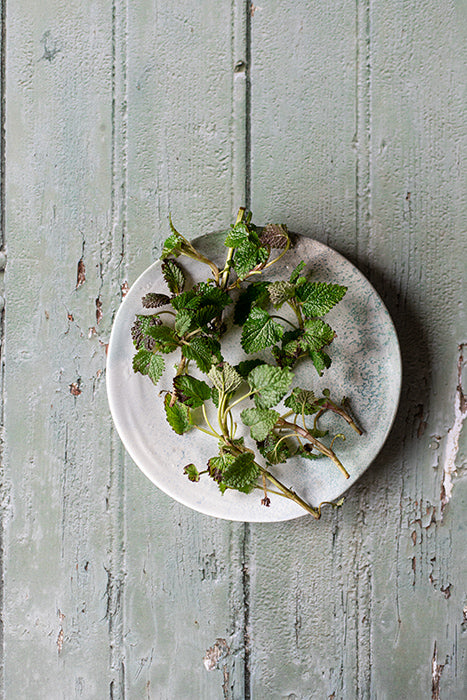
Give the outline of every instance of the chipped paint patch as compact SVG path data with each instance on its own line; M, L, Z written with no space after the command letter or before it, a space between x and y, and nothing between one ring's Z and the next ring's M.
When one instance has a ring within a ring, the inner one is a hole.
M462 343L459 347L459 352L457 368L457 384L455 402L455 413L454 422L447 434L444 463L443 468L443 479L441 487L441 513L443 513L445 507L449 502L452 496L453 484L453 477L457 474L456 465L456 460L459 447L459 441L464 421L467 417L467 399L463 391L462 382L462 372L464 364L463 350L466 344Z
M70 389L70 393L74 396L78 396L82 393L80 387L81 381L79 378L78 381L70 384L69 387Z
M435 640L432 661L432 700L440 700L440 681L441 677L445 664L439 664L437 657L437 644Z
M85 269L85 265L82 257L78 262L77 269L77 274L76 289L83 285L86 279Z
M103 315L102 308L102 303L100 299L100 297L97 297L95 301L96 309L96 324L98 325L102 319Z
M203 662L206 670L211 671L220 668L219 663L229 655L230 649L225 639L218 638L212 647L209 648L203 658Z

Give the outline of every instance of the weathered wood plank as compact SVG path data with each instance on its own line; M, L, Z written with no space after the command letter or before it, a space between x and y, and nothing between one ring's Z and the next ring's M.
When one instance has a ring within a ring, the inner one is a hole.
M467 337L462 293L465 288L465 103L463 96L467 19L460 3L403 7L397 2L322 5L268 3L258 8L236 0L169 5L112 0L100 3L54 0L36 5L22 0L8 4L6 230L8 247L6 327L4 525L4 696L14 698L270 698L459 698L465 690L466 627L462 583L465 578L465 445L463 371ZM400 411L391 438L369 472L349 494L343 510L325 513L319 524L305 518L275 526L231 524L190 512L155 489L125 455L108 415L104 384L105 348L123 289L159 254L170 210L178 227L190 236L225 226L249 195L256 220L284 220L290 228L331 243L365 270L389 306L402 342L406 378ZM203 656L215 646L230 649L212 673L204 669Z
M4 347L4 275L6 257L4 252L5 242L5 114L5 90L6 50L5 42L6 36L6 7L4 1L0 5L0 306L1 310L0 325L0 428L1 434L0 457L0 470L2 486L0 504L0 608L3 612L4 592L3 588L4 582L4 527L5 503L3 486L4 480L4 463L3 456L4 428L4 370L5 366ZM3 615L0 615L0 695L4 695L4 628Z
M467 650L461 632L465 574L465 481L451 474L452 467L465 465L465 431L461 433L460 400L462 377L457 375L461 358L458 346L466 341L467 331L462 305L466 287L465 266L466 170L465 98L467 17L456 2L447 2L441 8L432 2L413 13L393 2L372 7L372 40L371 231L364 257L397 321L404 355L405 382L397 435L403 443L393 477L399 505L393 495L391 511L400 507L400 525L391 528L398 546L381 561L375 560L375 618L387 620L386 630L378 623L373 634L375 691L381 692L390 685L393 696L429 694L433 683L433 697L462 697L465 692ZM389 587L385 576L392 553L397 572ZM390 663L382 663L382 654L390 639L394 639ZM452 439L454 430L460 438L459 446ZM452 482L452 494L444 494Z
M173 6L161 3L128 4L126 77L127 115L127 204L124 265L125 277L130 283L160 253L162 241L169 235L168 212L179 230L189 237L228 226L243 195L245 168L241 156L245 106L241 75L233 70L237 62L246 58L241 54L244 18L237 2L193 3L186 1ZM243 696L244 618L242 580L243 526L205 517L173 502L161 493L125 459L125 622L126 688L128 697L175 698L235 698ZM215 671L207 672L203 660L207 650L215 646L217 639L225 640L230 652Z
M111 460L110 421L107 414L104 381L105 351L96 331L99 293L102 283L100 271L109 237L112 20L111 6L54 0L45 6L17 3L8 7L7 48L7 233L9 262L6 283L10 291L6 314L6 352L12 360L7 363L5 389L8 406L6 421L5 469L8 492L5 549L5 693L7 697L107 697L111 684L118 684L119 669L111 661L110 647L114 644L112 585L119 575L114 566L113 544L118 537L119 503L113 483L119 477Z
M355 117L357 106L355 99L356 65L355 8L344 2L331 3L324 7L301 0L292 4L269 2L252 10L251 25L251 204L256 220L284 221L292 231L312 236L327 242L339 237L343 252L352 250L355 239L354 217L355 213L356 144L361 135L357 133Z
M275 220L288 220L290 227L326 241L349 256L368 274L390 308L401 338L406 378L400 412L390 440L370 470L348 496L343 509L314 524L303 520L273 528L253 526L249 554L251 565L251 684L253 697L340 698L462 697L465 683L465 644L461 649L465 529L465 432L461 432L462 401L457 372L462 363L457 345L465 342L466 330L461 300L465 284L464 226L465 216L465 169L460 158L465 149L465 104L460 100L465 79L465 17L457 5L402 8L399 3L358 3L354 17L322 8L314 13L298 4L285 9L278 3L256 11L252 23L252 208ZM454 465L458 467L449 504L442 508L442 480ZM341 171L329 167L335 144L339 147ZM272 166L281 158L283 178L273 178ZM353 81L343 67L347 60L355 72ZM299 51L312 45L306 58ZM305 23L308 37L299 35Z
M6 689L9 696L33 695L40 679L40 696L122 697L126 696L181 697L188 692L205 698L243 694L244 619L242 582L243 526L206 519L170 501L145 480L124 455L109 419L103 383L106 342L123 286L149 264L167 232L167 214L171 209L181 229L193 225L204 231L226 225L242 190L240 165L232 176L232 141L242 130L231 118L233 100L241 114L243 95L234 89L232 22L237 31L238 9L225 2L212 13L187 3L174 11L153 6L131 8L123 1L99 7L55 1L44 12L19 5L9 14L9 147L18 149L8 171L8 229L10 236L8 343L12 357L7 376L8 414L7 475L10 501L7 524ZM202 657L218 638L225 638L231 651L218 672L207 674Z

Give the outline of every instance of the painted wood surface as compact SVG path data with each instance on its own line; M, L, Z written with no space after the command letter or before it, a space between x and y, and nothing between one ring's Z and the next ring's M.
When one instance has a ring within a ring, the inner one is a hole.
M7 252L2 333L3 450L2 533L2 631L1 690L4 698L250 699L459 699L465 696L467 616L466 582L466 400L462 386L467 337L465 318L466 112L465 108L467 11L465 3L360 0L356 3L264 2L257 6L238 1L74 0L20 1L2 3L2 244ZM306 517L278 525L249 525L211 519L177 504L153 487L126 455L111 423L105 393L105 351L115 313L127 287L159 254L170 210L178 227L190 237L227 226L241 203L251 206L257 221L284 221L291 230L315 237L342 252L368 276L390 309L401 340L405 376L400 409L390 438L370 470L349 493L343 509L326 513L318 523Z

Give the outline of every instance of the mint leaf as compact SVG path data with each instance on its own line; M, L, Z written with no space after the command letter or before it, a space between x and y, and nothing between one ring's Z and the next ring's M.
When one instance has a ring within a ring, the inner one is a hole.
M212 366L208 374L209 377L218 391L225 393L234 391L239 387L242 382L242 378L234 368L228 362L224 362L216 366Z
M175 325L175 330L178 335L182 336L190 330L193 324L194 312L187 309L182 309L176 314Z
M231 465L235 462L235 457L230 454L226 453L221 453L216 456L209 459L207 463L208 467L208 472L211 478L220 484L223 479L223 474L226 468Z
M253 307L243 327L241 339L241 344L244 350L248 353L253 353L268 347L274 344L280 340L284 332L283 327L273 319L270 316L266 311L257 307Z
M148 374L153 383L157 384L162 375L165 368L165 362L163 357L153 353L148 366Z
M263 441L257 442L257 446L259 451L269 464L275 464L284 463L293 454L286 439L282 438L274 433L269 433Z
M209 323L219 316L219 309L212 305L206 305L208 306L203 306L194 313L193 318L193 323L195 327L199 328L203 328L207 327Z
M134 355L132 363L133 371L136 373L140 373L144 375L148 374L149 370L149 364L151 360L153 353L147 350L142 348Z
M322 350L316 351L310 351L309 354L314 365L319 375L322 376L324 370L328 368L331 364L331 359L327 353Z
M200 480L200 476L199 472L197 468L193 463L187 465L184 467L184 471L183 473L188 476L188 479L193 482L199 482Z
M246 360L242 361L237 365L235 365L235 368L242 378L245 379L251 371L251 370L260 365L264 364L264 361L258 358L259 359Z
M268 290L269 282L262 281L250 284L246 289L241 292L235 306L234 315L234 323L238 325L243 325L245 322L250 312L253 305L263 307L268 304L269 300Z
M179 294L183 291L185 284L185 277L179 265L174 260L166 260L161 266L162 273L169 289L173 295Z
M216 387L212 387L211 390L211 399L216 407L217 409L219 406L219 392L217 388Z
M200 305L210 305L216 307L220 313L226 306L232 303L232 301L228 293L216 286L209 285L206 283L199 283L195 289L196 293L199 298Z
M285 281L277 281L270 284L268 288L269 295L271 302L275 308L280 308L287 300L292 299L295 295L295 285L289 282Z
M289 369L263 364L253 369L248 376L248 382L253 390L258 392L255 396L255 403L258 408L270 408L274 406L284 397L288 390L292 381L294 375Z
M165 305L170 304L170 299L167 295L150 292L142 298L142 303L143 307L148 308L158 308Z
M182 309L194 310L199 308L201 302L201 298L197 294L195 290L190 290L182 292L176 296L171 299L171 303L174 309L178 311Z
M189 375L179 375L174 378L173 383L177 391L177 398L183 403L193 408L201 406L203 403L211 397L211 391L209 386L203 381Z
M185 405L177 401L171 406L170 404L172 398L170 394L166 394L164 404L167 420L172 429L178 434L182 434L186 432L191 428L190 409Z
M263 246L268 246L272 248L283 249L287 246L289 239L286 226L278 224L267 224L263 229L260 235L260 241Z
M179 345L174 329L164 325L152 326L148 328L147 335L155 341L154 348L159 351L165 353L173 352Z
M224 245L227 247L236 247L240 245L244 242L248 240L249 236L249 230L246 224L241 222L232 227L227 236Z
M305 321L304 326L304 333L299 342L301 347L304 351L316 351L320 350L325 346L332 342L335 334L330 326L320 319L310 319Z
M250 427L251 437L257 441L264 441L273 428L280 416L277 411L269 409L251 408L246 408L241 413L241 418L244 424Z
M174 233L166 239L164 243L162 252L160 257L163 260L169 256L172 255L177 258L179 254L180 255L183 243L183 241L177 233Z
M292 284L295 284L298 280L301 274L301 273L305 267L305 261L302 260L294 269L291 274L289 279Z
M322 282L315 282L311 283L307 282L299 287L297 291L297 297L303 302L302 307L304 314L308 317L317 317L322 316L329 312L343 297L347 291L346 287L335 284L330 284Z
M234 268L239 278L242 279L248 275L255 267L266 262L269 256L268 251L261 246L256 244L249 240L247 240L240 245L237 249L234 258Z
M254 455L250 452L245 452L236 457L234 461L224 469L223 476L223 482L226 486L240 491L245 493L249 493L253 490L260 472L259 466L255 464Z
M285 406L293 410L297 414L311 415L319 411L320 407L314 394L312 391L298 388L294 388L290 396L287 397L284 402Z
M220 346L213 339L198 336L191 338L189 345L182 345L182 353L186 359L194 360L198 367L202 372L207 373L213 364L213 355L218 353Z
M148 335L150 328L161 325L163 325L157 314L152 315L137 315L131 329L131 335L135 346L138 350L143 344L145 339Z

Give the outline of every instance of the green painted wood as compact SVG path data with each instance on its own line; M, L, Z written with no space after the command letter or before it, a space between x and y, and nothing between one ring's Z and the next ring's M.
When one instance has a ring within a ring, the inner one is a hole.
M243 197L244 169L231 150L241 137L244 94L233 67L241 59L242 12L231 2L195 3L186 1L175 4L143 3L128 5L126 74L127 116L127 221L125 229L125 275L130 284L159 255L162 241L169 235L168 216L170 211L177 228L190 238L228 225ZM243 526L205 517L175 503L157 490L129 460L125 460L125 560L124 627L127 697L167 699L197 697L201 698L242 697L244 693L244 616L242 579ZM208 672L202 660L209 649L214 649L218 639L224 640L230 651L214 670ZM185 466L174 462L173 469Z
M107 414L104 378L105 349L97 332L96 304L102 284L101 269L111 238L109 231L111 116L112 15L110 6L56 1L43 6L20 3L7 7L7 103L6 234L8 258L6 285L11 291L6 309L6 355L11 356L6 368L5 391L7 404L5 458L6 505L4 622L5 674L5 697L106 697L111 684L118 684L119 668L110 657L116 637L113 584L121 577L113 544L117 540L120 502L115 482L119 474L112 459L111 424Z
M9 698L289 699L418 698L457 699L465 694L465 483L465 285L465 81L467 17L462 2L405 5L396 2L306 3L189 2L52 0L45 4L19 0L2 5L6 99L5 241L7 246L5 344L1 349L5 372L5 430L2 502L2 697ZM344 253L367 274L388 305L401 338L405 376L401 406L391 437L373 466L348 495L343 509L326 512L318 524L307 517L278 525L243 525L207 518L173 502L151 485L126 455L112 426L105 396L105 350L114 316L127 286L159 255L170 211L178 228L191 237L226 226L244 201L250 202L257 221L285 221L292 230L316 237Z
M243 526L212 521L173 503L151 485L125 455L111 423L105 395L105 351L113 318L126 286L151 262L167 234L169 210L188 235L225 225L232 215L239 177L232 165L232 141L239 128L231 119L234 100L241 113L243 93L234 89L232 30L234 8L226 2L210 17L202 6L180 5L176 13L156 6L131 7L126 3L66 3L56 0L44 11L21 2L8 14L8 147L15 157L8 157L8 286L12 291L7 323L7 351L13 358L7 369L6 390L8 405L6 459L7 486L5 588L5 696L10 697L188 697L217 697L221 692L243 694L244 617L242 580ZM209 674L202 659L220 638L230 652ZM221 18L225 29L215 30Z
M465 342L465 169L461 154L465 152L465 12L456 4L402 7L400 3L361 3L342 14L342 8L308 11L299 2L286 9L279 3L255 13L252 23L252 202L278 219L286 208L290 227L323 239L352 258L368 275L389 306L401 339L405 376L401 406L391 438L367 475L351 490L341 511L327 514L319 524L304 520L272 528L254 526L248 555L251 566L250 640L252 697L259 698L461 698L465 691L465 474L466 444L462 424L466 414L461 372L465 363L459 346ZM292 177L272 180L272 168L279 160ZM330 165L338 143L341 173ZM288 41L273 28L286 27ZM305 21L308 28L306 40L299 35ZM288 127L293 119L301 123L297 130ZM351 65L353 78L345 71Z

